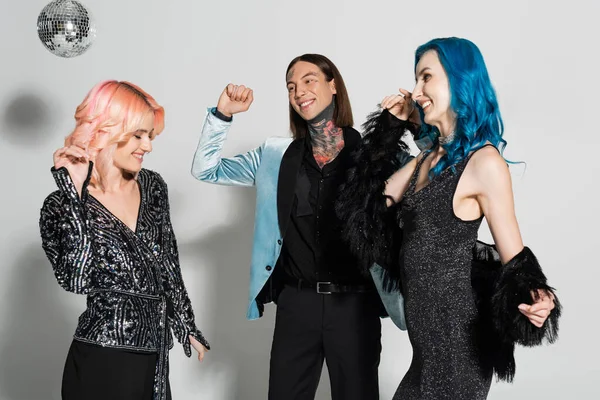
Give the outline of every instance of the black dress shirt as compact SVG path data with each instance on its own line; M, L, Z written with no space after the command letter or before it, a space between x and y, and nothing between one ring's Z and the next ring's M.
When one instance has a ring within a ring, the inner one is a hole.
M345 145L336 158L321 169L314 158L310 137L305 138L303 158L298 173L293 206L288 227L285 233L280 261L288 279L305 281L311 285L319 281L329 281L337 283L350 283L363 284L367 281L359 272L355 260L348 250L340 235L341 225L336 217L334 206L339 186L345 181L345 175L351 161L350 154L360 142L360 134L352 128L344 128L344 137Z

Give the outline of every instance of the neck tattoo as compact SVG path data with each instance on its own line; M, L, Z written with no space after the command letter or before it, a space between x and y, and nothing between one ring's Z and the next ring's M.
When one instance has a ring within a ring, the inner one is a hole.
M335 105L333 99L331 104L322 111L321 113L311 120L307 121L309 133L313 150L313 155L319 167L322 168L328 163L335 159L344 146L343 130L335 125L333 118Z

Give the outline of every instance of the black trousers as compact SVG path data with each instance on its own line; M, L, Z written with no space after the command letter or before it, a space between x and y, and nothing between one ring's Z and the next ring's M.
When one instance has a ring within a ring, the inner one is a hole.
M152 400L157 354L140 353L98 346L81 342L74 340L70 347L64 369L62 385L62 400ZM168 394L166 398L171 399L170 389L167 385Z
M324 359L326 361L330 378L332 400L379 400L378 376L381 348L381 325L379 314L381 304L377 293L318 294L314 289L299 289L285 285L278 298L275 328L271 353L269 385L269 400L313 400L318 386Z

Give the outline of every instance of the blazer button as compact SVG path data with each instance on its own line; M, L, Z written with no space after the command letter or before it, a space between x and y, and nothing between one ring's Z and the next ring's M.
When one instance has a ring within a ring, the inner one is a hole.
M272 269L272 267L270 266L266 266L266 270L269 271L273 270Z
M279 246L280 245L282 244L282 240L278 240L277 242Z

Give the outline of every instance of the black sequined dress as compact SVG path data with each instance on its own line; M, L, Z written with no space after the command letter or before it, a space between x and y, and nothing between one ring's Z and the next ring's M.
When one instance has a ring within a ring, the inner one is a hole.
M401 203L400 220L404 231L400 257L402 290L404 295L407 329L413 349L412 363L395 394L394 400L437 400L452 399L477 400L486 398L491 384L492 370L484 367L476 344L473 326L477 317L476 297L471 284L471 271L472 253L482 218L471 221L463 221L454 214L453 199L458 182L467 164L469 157L435 177L422 189L415 191L418 174L429 152L419 162Z
M87 308L80 317L74 339L81 342L127 351L158 354L155 376L154 400L166 399L168 371L168 351L173 345L171 330L183 345L187 357L191 356L189 334L209 349L209 345L195 325L193 310L181 275L177 246L170 219L167 186L159 174L143 168L137 176L141 199L135 233L88 193L87 187L92 169L92 163L80 198L66 168L51 169L59 189L47 197L41 210L40 227L43 248L52 265L58 283L67 291L87 295Z

